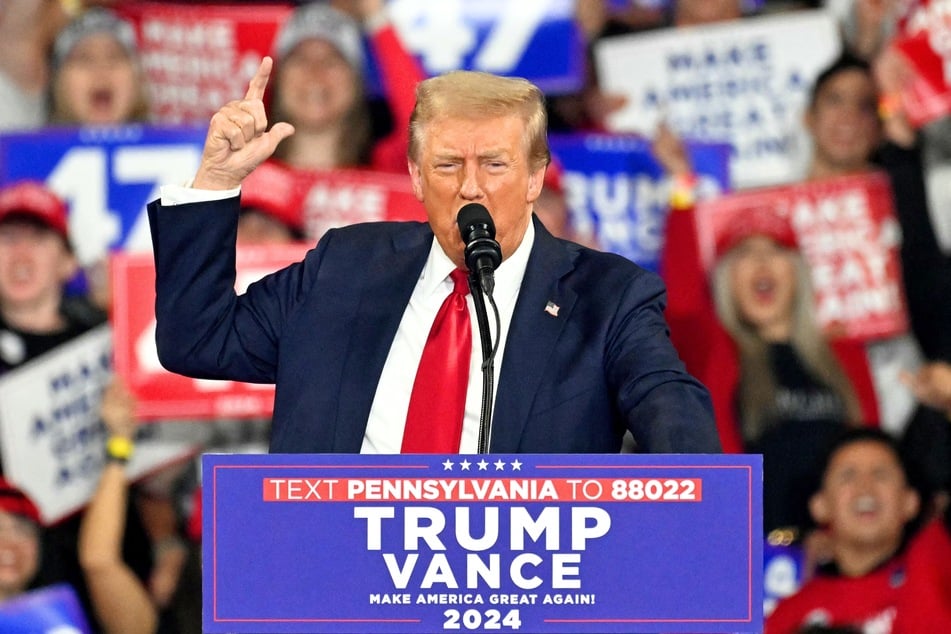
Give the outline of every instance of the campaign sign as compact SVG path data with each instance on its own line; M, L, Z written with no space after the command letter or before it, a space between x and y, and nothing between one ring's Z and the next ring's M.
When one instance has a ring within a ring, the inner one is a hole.
M549 138L551 150L563 170L563 183L573 228L578 235L592 238L599 248L624 256L652 271L657 272L672 184L652 155L650 141L630 135L584 134L552 134ZM698 187L703 196L716 195L729 190L729 147L724 144L687 143L686 147L700 181Z
M203 456L203 623L205 632L347 632L351 633L471 631L591 633L618 632L760 632L762 625L762 457L757 455L357 455L327 454L207 455Z
M69 229L77 257L85 265L104 259L110 248L145 250L151 249L148 224L145 209L147 202L158 197L160 185L183 183L197 172L206 128L158 127L131 125L116 127L54 128L38 131L0 135L0 184L28 178L43 181L69 203Z
M27 592L3 602L0 606L0 630L6 634L88 634L92 632L75 592L68 584L56 584Z
M905 85L901 93L903 110L909 121L916 126L921 126L951 113L951 0L926 0L921 2L907 3L908 11L900 20L898 32L893 41L895 49L905 57L908 71L904 79Z
M224 104L245 94L250 80L254 75L264 55L272 55L272 44L280 26L292 10L288 4L260 4L246 3L227 5L175 2L136 2L121 4L120 9L137 27L141 65L148 81L151 113L155 120L167 123L198 122L204 124Z
M607 123L614 132L635 132L651 137L660 121L665 121L682 138L710 142L728 142L732 145L731 182L739 188L793 181L805 165L808 148L802 139L802 114L815 76L837 56L841 47L837 24L831 16L822 11L804 11L773 16L762 16L697 27L668 29L601 39L595 46L595 56L602 90L628 96L627 105L610 116Z
M112 285L115 299L113 317L115 336L115 367L137 399L137 415L144 419L197 419L269 417L273 409L274 386L227 381L195 379L169 372L160 365L155 342L155 271L153 255L116 253L111 260ZM310 245L301 243L288 245L242 246L237 251L236 292L242 292L253 282L287 265L302 259Z
M307 237L316 241L330 229L362 222L373 222L387 220L426 220L426 211L412 192L412 184L408 172L401 174L355 169L339 169L337 170L315 171L295 170L295 178L301 191L304 232Z
M710 267L718 237L745 221L744 216L766 210L791 226L800 249L810 267L818 321L830 335L862 340L887 338L907 332L908 323L902 283L899 251L901 232L895 213L891 187L887 175L878 172L746 191L701 202L696 208L698 236L705 265Z
M417 55L428 74L435 75L458 69L478 70L495 74L522 77L534 83L546 93L566 93L580 89L584 79L584 39L574 20L575 0L458 0L434 3L429 0L389 0L387 8L395 26L408 50Z
M263 56L274 55L273 45L276 35L292 9L291 4L259 3L224 5L177 2L136 2L121 6L121 11L137 26L141 61L150 89L150 104L154 118L165 123L204 122L228 100L243 95ZM451 2L430 2L426 0L388 0L387 11L406 49L417 57L427 74L433 75L460 68L524 77L551 93L571 92L580 88L584 77L584 40L573 19L574 0L523 0L515 3L502 0L455 0ZM367 56L365 76L370 94L381 93L380 71L371 54Z
M764 613L767 617L781 600L795 593L801 586L804 580L806 567L805 554L801 546L789 544L771 544L767 542L764 546Z
M37 506L44 524L52 524L83 507L95 491L105 459L106 430L100 418L100 403L103 390L112 379L111 355L112 341L109 325L103 325L5 374L0 379L0 443L5 477L26 493ZM137 437L136 450L126 470L130 478L136 479L173 462L193 455L198 449L186 443L148 439L144 435Z

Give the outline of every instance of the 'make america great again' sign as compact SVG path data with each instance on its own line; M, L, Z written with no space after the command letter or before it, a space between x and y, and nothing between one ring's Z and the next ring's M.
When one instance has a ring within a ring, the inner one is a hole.
M439 455L365 456L335 455L206 455L203 459L204 502L204 632L691 632L755 632L762 627L761 457L744 455Z

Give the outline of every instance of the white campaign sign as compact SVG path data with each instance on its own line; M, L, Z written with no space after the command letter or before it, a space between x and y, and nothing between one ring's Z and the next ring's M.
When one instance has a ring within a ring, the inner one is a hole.
M45 523L50 524L80 509L94 493L104 460L105 429L99 417L99 406L103 390L111 379L112 334L109 326L103 325L4 375L0 380L0 449L5 477L21 489L35 502ZM139 440L127 469L130 479L138 478L164 465L196 453L198 448L185 443L147 440Z
M595 57L601 85L604 91L628 96L627 106L612 115L607 124L612 130L652 136L662 120L684 139L709 142L729 142L732 146L731 177L734 188L778 184L799 179L810 148L803 135L803 114L815 76L838 56L842 44L834 19L824 11L803 11L798 13L748 18L710 26L669 29L602 39L596 44Z

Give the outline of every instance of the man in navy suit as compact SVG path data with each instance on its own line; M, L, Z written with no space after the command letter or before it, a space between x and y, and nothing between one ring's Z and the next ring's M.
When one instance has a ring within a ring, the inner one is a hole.
M489 448L490 452L575 453L617 452L629 430L639 452L719 452L707 390L686 372L668 338L663 312L666 291L657 276L618 256L599 252L552 237L532 213L549 160L543 94L527 81L469 72L452 73L421 82L410 128L409 169L414 192L427 211L428 223L376 223L330 230L304 260L253 284L243 296L234 295L234 246L241 182L294 128L277 122L269 130L262 100L272 65L266 57L243 100L228 103L212 117L200 167L190 188L168 186L149 210L157 272L157 341L160 360L170 370L194 377L276 383L271 452L399 452L416 370L433 318L450 289L449 272L467 265L456 215L469 202L484 205L492 214L503 259L495 274L495 298L500 314L497 386ZM476 452L483 382L480 350L473 351L459 452Z

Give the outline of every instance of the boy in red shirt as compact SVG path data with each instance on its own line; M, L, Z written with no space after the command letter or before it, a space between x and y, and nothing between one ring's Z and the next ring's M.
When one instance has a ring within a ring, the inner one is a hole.
M827 531L832 559L794 595L782 601L766 621L765 634L793 634L811 626L851 627L859 631L880 634L916 634L928 632L951 632L951 536L948 529L949 517L928 522L919 531L908 534L923 504L918 492L911 486L907 468L894 441L879 429L861 428L848 431L835 442L828 454L820 487L810 500L810 511L817 523Z

